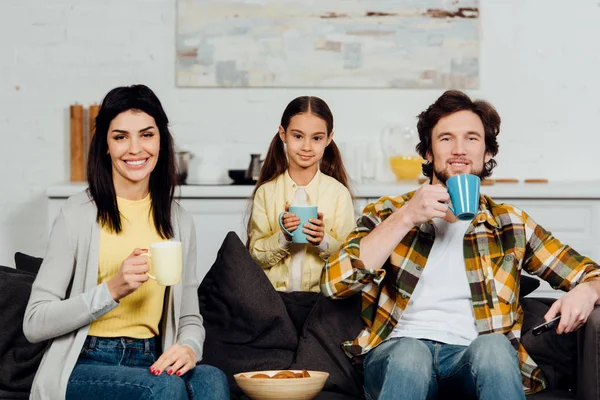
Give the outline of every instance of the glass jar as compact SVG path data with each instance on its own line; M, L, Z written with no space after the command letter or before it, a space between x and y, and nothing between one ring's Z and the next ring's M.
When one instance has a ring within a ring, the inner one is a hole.
M423 158L419 156L416 150L416 145L420 142L416 128L410 125L398 124L393 124L385 127L381 133L381 142L383 152L392 170L396 176L397 180L415 180L421 175L422 171Z

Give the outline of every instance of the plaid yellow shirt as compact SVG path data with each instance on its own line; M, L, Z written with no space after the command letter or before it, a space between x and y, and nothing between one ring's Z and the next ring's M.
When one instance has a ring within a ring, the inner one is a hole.
M520 343L524 313L518 301L520 273L522 269L547 281L554 288L568 291L580 283L600 275L600 266L560 242L535 222L523 211L513 206L495 203L488 196L481 196L479 211L464 235L465 268L471 292L476 328L479 334L504 333L517 350L524 390L528 394L542 390L547 386L542 372ZM366 207L354 230L347 238L343 246L328 259L321 277L321 292L329 298L342 298L360 292L362 296L361 318L366 325L356 339L341 344L348 356L353 357L365 354L386 339L400 320L420 277L435 239L435 228L431 222L413 228L394 249L393 253L381 269L366 269L360 259L360 240L395 211L400 208L413 196L413 192L396 198L384 197Z

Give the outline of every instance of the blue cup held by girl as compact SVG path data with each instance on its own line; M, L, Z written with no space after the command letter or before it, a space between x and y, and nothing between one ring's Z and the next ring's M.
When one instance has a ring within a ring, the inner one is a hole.
M459 175L456 175L448 179L446 183L452 206L448 206L457 218L464 221L473 219L478 212L479 207L480 187L480 178L477 176L469 174L463 174Z
M300 224L293 232L289 232L283 225L282 220L283 217L287 212L283 212L279 214L279 224L282 230L292 237L292 243L309 243L307 239L308 235L303 232L304 224L310 223L309 219L318 219L318 206L291 206L288 212L296 215L296 216L300 218Z

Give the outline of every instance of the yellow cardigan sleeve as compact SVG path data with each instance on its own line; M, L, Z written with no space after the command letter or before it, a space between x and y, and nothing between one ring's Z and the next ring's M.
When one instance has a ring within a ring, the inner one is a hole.
M280 229L277 221L270 221L267 211L269 205L266 204L266 199L264 186L261 186L257 191L254 198L250 222L249 240L249 248L251 255L263 269L268 269L277 264L283 259L290 254L288 249L281 247L279 239L280 237Z
M319 255L323 260L326 260L335 252L340 249L346 238L354 228L355 224L355 217L353 203L351 196L348 190L344 188L336 200L335 215L333 219L333 225L327 229L326 233L328 236L329 244L327 250L320 252Z

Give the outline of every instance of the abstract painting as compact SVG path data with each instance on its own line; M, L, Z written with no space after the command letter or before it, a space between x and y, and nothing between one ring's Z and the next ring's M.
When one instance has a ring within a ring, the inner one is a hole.
M479 84L479 0L177 0L176 80L179 87L268 87L367 88L438 88L477 89Z

